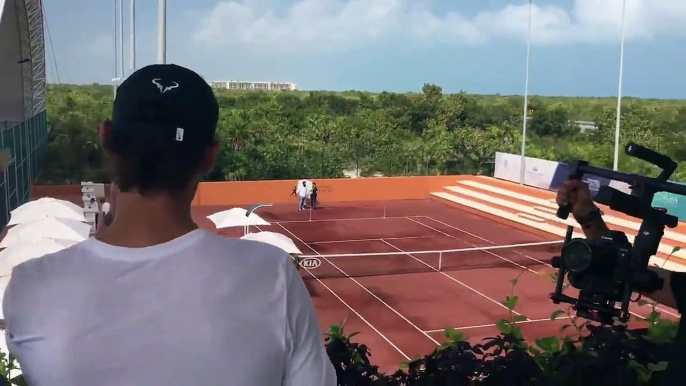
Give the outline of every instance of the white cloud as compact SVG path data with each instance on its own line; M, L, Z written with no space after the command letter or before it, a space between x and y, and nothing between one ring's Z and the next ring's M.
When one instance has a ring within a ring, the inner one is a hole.
M219 3L203 20L194 36L195 42L209 47L238 46L257 52L318 51L325 50L343 51L358 47L391 42L409 44L453 43L474 45L487 43L492 40L513 39L523 40L526 36L529 5L524 1L493 11L479 13L471 17L467 17L456 11L438 15L430 6L431 0L298 0L282 13L273 7L274 0L233 0ZM552 0L535 1L532 14L532 39L535 44L604 43L618 41L621 29L622 0L574 0L571 9L561 7ZM626 21L626 40L651 39L660 36L686 36L686 0L627 0Z

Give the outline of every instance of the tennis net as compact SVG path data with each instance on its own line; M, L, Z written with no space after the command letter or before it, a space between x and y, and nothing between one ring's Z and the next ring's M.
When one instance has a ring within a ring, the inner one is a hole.
M559 253L564 241L549 241L504 245L495 245L435 251L407 251L399 249L395 252L301 255L295 258L295 262L304 279L350 277L359 277L443 271L453 271L501 267L521 270L526 268L537 270L545 264L549 264L552 257Z

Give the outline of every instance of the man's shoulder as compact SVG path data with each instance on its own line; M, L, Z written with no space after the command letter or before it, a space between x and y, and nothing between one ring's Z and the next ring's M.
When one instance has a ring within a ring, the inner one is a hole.
M207 244L204 246L218 252L221 256L229 254L238 258L248 257L253 260L258 259L264 259L271 262L276 261L286 260L291 257L283 250L270 244L258 241L234 238L228 238L210 233L207 238Z
M85 242L81 242L68 247L64 249L25 261L13 267L10 282L15 286L19 285L23 288L26 286L47 286L51 282L55 280L67 280L72 267L79 265L82 260L85 251L80 244Z

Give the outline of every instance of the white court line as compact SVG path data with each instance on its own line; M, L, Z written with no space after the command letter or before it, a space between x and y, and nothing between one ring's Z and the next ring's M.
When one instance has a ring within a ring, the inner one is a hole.
M440 345L440 343L432 337L425 333L408 319L384 301L354 278L350 276L344 271L334 264L328 259L322 255L316 250L303 241L298 237L282 225L278 224L280 226L287 232L300 242L305 245L316 254L322 256L322 258L361 288L367 292L393 312L422 334L432 341L437 345Z
M490 240L484 238L462 229L451 225L441 221L435 219L429 216L421 216L423 217L440 224L466 234L487 242L493 245L497 245L496 243ZM551 268L553 268L551 264L539 260L525 254L523 254L515 250L515 253L533 260L545 265ZM655 308L659 311L675 317L680 317L680 316L668 310L658 307ZM642 318L644 317L632 311L629 313L638 317ZM454 236L447 235L457 240L462 240ZM413 219L408 217L409 220L419 223L419 222ZM430 226L423 224L429 228L431 228ZM440 233L447 234L436 230Z
M375 332L391 345L392 347L408 360L411 358L401 350L389 339L352 307L347 303L334 291L329 287L320 279L318 277L311 273L309 269L305 268L309 275L310 275L343 304L358 317L365 323ZM255 227L261 231L261 229L257 226Z
M390 243L385 240L381 240L386 244L395 249L406 254L408 256L414 259L430 268L436 272L446 277L456 283L487 299L492 302L505 309L510 310L500 302L484 294L472 287L445 273L417 258L410 253L412 252L406 252ZM515 310L511 311L517 315L522 315Z
M468 235L489 243L493 245L497 245L495 242L477 235L462 229L443 222L435 219L429 216L423 216L423 217L440 224L451 228ZM545 262L528 255L519 252L515 250L513 252L519 255L535 261L541 264L544 264L550 266L549 264ZM411 219L409 220L416 221ZM454 238L454 236L450 236Z
M472 247L479 248L479 247L472 243L470 243L457 237L448 234L430 226L408 217L408 220L412 221L416 223L424 226L436 232L452 238L456 240L461 241L472 246ZM511 260L492 252L488 250L482 250L486 253L517 266L525 270L527 270L537 275L537 272L529 268L515 262L515 261Z
M497 324L485 324L483 325L478 325L458 327L453 328L458 331L463 330L480 328L491 327L495 327ZM554 322L549 318L545 318L541 319L529 319L525 321L514 322L515 325L522 324L532 323L547 322ZM435 330L430 330L424 331L427 333L431 333L444 332L446 329L437 329ZM562 316L555 319L557 320L565 320L571 318L568 316Z
M327 219L300 220L291 220L275 221L271 223L274 224L300 223L314 222L328 222L351 221L361 221L376 220L399 219L405 219L409 217L427 217L425 216L417 216L400 216L378 217L371 217L349 218Z
M400 237L378 238L355 239L343 240L320 241L314 242L309 242L310 245L321 244L346 243L357 242L383 241L384 240L393 240L416 239L431 239L440 237L444 236L407 236L405 237Z

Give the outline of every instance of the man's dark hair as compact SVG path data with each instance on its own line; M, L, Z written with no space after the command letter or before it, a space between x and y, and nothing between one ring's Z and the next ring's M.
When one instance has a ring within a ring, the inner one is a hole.
M100 198L99 202L102 204L104 204L106 202L105 198Z
M135 142L124 136L112 133L105 141L105 148L109 154L110 168L113 179L121 192L127 192L133 189L144 195L153 191L176 192L182 191L187 188L189 183L198 170L207 150L210 145L181 148L173 146L166 146L147 141Z
M140 69L129 76L118 89L113 109L112 125L103 142L108 156L113 179L121 192L134 190L143 195L152 192L176 193L185 190L193 178L197 174L208 149L215 144L215 132L218 120L218 105L212 89L199 75L188 69L175 65L152 65Z

